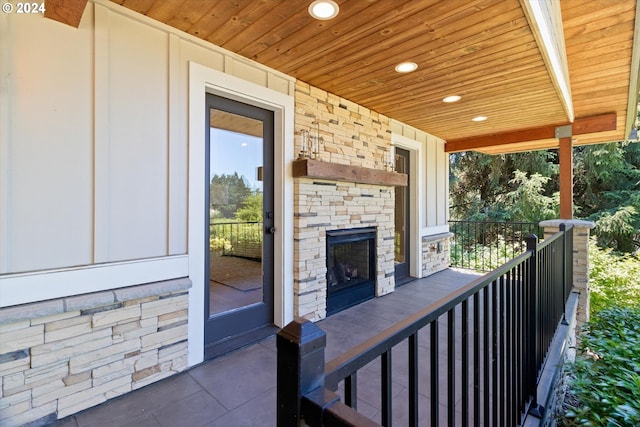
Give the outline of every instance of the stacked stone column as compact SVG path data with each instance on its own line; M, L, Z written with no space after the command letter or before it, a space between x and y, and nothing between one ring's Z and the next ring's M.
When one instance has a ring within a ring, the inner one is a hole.
M573 291L579 294L577 313L577 324L581 325L589 320L589 309L590 311L589 296L590 291L589 282L589 241L590 231L595 225L593 222L580 220L566 220L559 219L555 220L542 221L539 226L544 227L545 238L549 237L558 232L560 224L573 225Z

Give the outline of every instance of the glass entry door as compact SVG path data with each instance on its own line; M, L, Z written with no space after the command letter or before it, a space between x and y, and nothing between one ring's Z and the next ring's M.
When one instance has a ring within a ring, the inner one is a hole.
M407 282L410 278L409 273L409 253L410 249L409 234L409 185L395 187L395 226L394 241L395 275L396 285L400 285ZM396 147L394 167L396 172L409 175L409 151Z
M206 313L205 338L206 352L208 357L225 352L262 337L260 331L273 325L273 247L274 243L273 198L273 112L226 98L207 94L206 160L206 217L205 232L207 236L206 243L205 277L208 281L205 298Z

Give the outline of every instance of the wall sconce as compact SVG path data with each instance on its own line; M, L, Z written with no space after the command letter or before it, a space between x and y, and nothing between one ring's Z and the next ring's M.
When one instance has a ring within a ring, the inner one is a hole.
M394 171L395 165L395 154L392 146L389 151L385 151L384 153L383 164L385 170L390 171Z
M299 159L308 158L309 156L309 131L304 129L300 131L300 148L298 156Z
M320 145L324 143L323 137L320 135L319 126L319 122L315 121L312 124L316 125L315 135L310 134L309 130L303 129L300 132L300 148L298 156L299 159L307 158L312 159L319 159L320 150Z

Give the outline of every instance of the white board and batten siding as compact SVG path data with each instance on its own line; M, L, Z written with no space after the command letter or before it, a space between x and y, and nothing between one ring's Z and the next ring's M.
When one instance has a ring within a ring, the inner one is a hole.
M98 0L88 3L78 30L38 15L0 14L0 307L154 281L188 276L189 86L189 61L194 62L293 97L294 79L206 43L107 1Z

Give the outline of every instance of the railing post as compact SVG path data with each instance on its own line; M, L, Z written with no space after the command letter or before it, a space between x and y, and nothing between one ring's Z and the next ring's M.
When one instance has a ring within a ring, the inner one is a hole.
M566 277L566 292L567 298L573 290L574 280L573 268L574 268L573 262L574 256L574 225L570 224L565 235L566 247L565 257Z
M324 376L326 336L325 332L312 322L302 318L297 318L278 332L276 340L277 348L277 425L282 427L287 426L300 426L302 397L315 390L324 388Z
M527 383L527 390L532 400L529 409L529 413L537 417L541 417L544 409L537 403L537 380L539 361L539 334L541 333L539 325L540 313L539 271L538 260L538 238L535 234L525 237L527 248L531 253L529 272L529 310L527 350L529 365L527 371L529 377Z
M561 324L568 325L568 322L566 318L566 307L568 295L567 294L567 279L568 281L567 273L568 269L567 262L567 247L568 243L567 234L567 228L565 223L561 223L559 227L559 231L563 233L562 240L563 244L562 263L562 303L563 311ZM573 248L570 249L572 252Z

